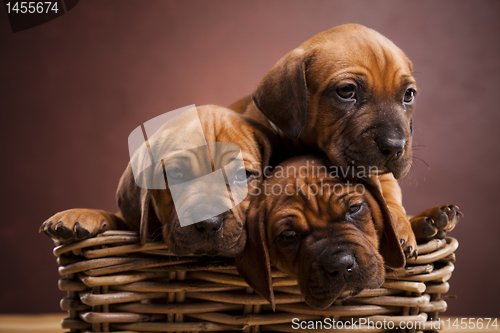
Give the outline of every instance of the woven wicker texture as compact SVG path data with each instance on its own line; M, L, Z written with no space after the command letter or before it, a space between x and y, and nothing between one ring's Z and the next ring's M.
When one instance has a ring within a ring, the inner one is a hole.
M359 295L340 301L325 310L314 310L303 302L295 279L289 277L278 271L273 271L273 284L276 296L276 311L273 312L269 303L253 291L237 273L233 260L225 258L197 257L193 256L177 257L171 254L162 242L149 242L141 246L136 232L120 231L108 231L93 238L55 248L54 253L58 258L60 278L59 288L69 294L61 301L61 309L68 311L69 317L62 321L62 326L72 332L173 332L232 331L255 332L259 331L298 332L305 331L292 326L294 318L306 321L336 321L339 328L340 323L366 322L356 326L359 332L398 330L399 322L408 326L419 323L418 330L430 330L434 327L439 312L445 312L447 305L440 295L449 291L448 281L453 271L457 241L449 237L443 240L433 240L418 247L419 259L409 259L405 269L388 273L382 288L362 291ZM395 327L375 327L374 323L385 321L393 323ZM332 331L325 328L316 332Z

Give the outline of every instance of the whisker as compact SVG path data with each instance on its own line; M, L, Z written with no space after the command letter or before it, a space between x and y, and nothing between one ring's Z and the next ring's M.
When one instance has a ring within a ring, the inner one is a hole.
M422 158L417 155L413 155L413 159L415 162L415 160L419 162L421 162L427 166L429 170L430 167L428 163L423 160L423 158ZM414 164L413 162L412 165Z
M407 177L405 177L409 182L410 185L418 185L418 178L417 176L419 172L422 176L423 174L425 180L425 173L421 168L422 164L426 166L428 171L430 168L429 164L426 162L420 157L416 155L412 155L412 161Z
M424 145L414 144L416 145L412 145L412 150L418 150L424 148L429 148L425 145Z

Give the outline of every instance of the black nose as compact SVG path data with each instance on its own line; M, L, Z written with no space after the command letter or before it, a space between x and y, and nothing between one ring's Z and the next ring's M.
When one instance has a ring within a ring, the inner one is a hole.
M397 158L402 155L406 144L406 140L402 139L398 139L386 137L381 137L376 140L378 147L382 154L390 158Z
M197 230L202 233L210 233L210 234L219 232L221 230L223 222L223 217L220 215L218 215L202 221L197 223L194 225Z
M328 262L323 265L324 269L330 276L335 277L342 277L347 278L356 269L357 265L356 261L353 255L344 252L329 258Z

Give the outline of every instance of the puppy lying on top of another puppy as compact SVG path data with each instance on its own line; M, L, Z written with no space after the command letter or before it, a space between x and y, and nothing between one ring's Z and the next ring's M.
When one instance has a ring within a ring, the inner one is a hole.
M424 238L452 227L449 221L421 220L418 225L412 226L403 207L401 190L396 180L404 176L410 168L412 159L412 139L413 129L412 118L418 88L413 73L413 65L403 52L391 41L372 29L356 24L346 24L317 34L284 56L269 70L251 95L240 100L229 107L261 122L283 137L288 145L294 147L295 155L315 153L328 156L329 161L347 172L377 168L370 177L379 187L391 213L400 242L407 257L416 257L416 237ZM460 213L452 206L444 206L452 216Z
M197 109L206 144L186 149L185 142L191 139L194 123L186 122L179 128L162 127L150 140L148 148L169 145L172 149L161 156L162 162L151 167L150 173L164 176L165 186L148 189L138 185L142 179L133 170L134 160L127 168L120 181L117 194L119 214L87 209L71 209L54 215L42 224L40 231L62 243L88 238L106 230L127 228L139 231L143 244L149 231L161 230L163 240L175 254L219 255L236 258L238 270L251 286L274 305L274 297L270 273L271 264L297 278L305 302L316 308L327 308L340 295L355 294L366 288L379 288L385 277L384 264L393 268L403 268L407 257L417 257L416 241L442 236L453 228L462 214L452 205L432 207L409 221L402 205L401 191L395 178L403 177L410 168L412 156L412 116L417 88L411 63L399 48L375 31L359 25L344 25L318 34L282 58L265 76L252 95L239 100L228 109L216 106L204 106ZM350 184L327 173L277 177L276 172L264 181L267 166L307 167L307 160L326 167L335 166L349 170L377 170L365 179L351 180ZM226 186L210 188L184 187L184 192L173 188L213 173L221 168ZM195 212L208 190L211 199L204 202L209 212L211 205L227 207L226 212L209 215L200 220ZM295 191L264 195L267 186L280 186ZM320 184L328 184L341 192L327 190L317 193L312 190ZM225 169L241 158L244 168ZM225 147L213 143L235 143L241 150ZM173 196L184 197L183 205L174 204ZM200 168L200 156L211 161ZM200 221L182 227L185 220Z

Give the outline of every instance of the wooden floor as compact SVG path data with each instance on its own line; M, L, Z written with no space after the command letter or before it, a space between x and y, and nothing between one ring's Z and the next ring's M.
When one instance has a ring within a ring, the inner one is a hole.
M67 331L60 328L60 321L67 316L64 312L61 314L25 315L4 315L0 314L0 333L62 333ZM491 327L488 329L474 330L468 329L449 329L445 327L441 332L452 333L457 333L466 331L470 332L487 333L500 333L500 327L497 329ZM446 320L448 318L442 318L442 320ZM451 318L453 323L455 318ZM498 322L500 326L500 319Z
M0 332L3 333L62 333L68 331L62 329L60 325L61 320L68 316L65 312L60 314L27 315L6 315L0 314Z

